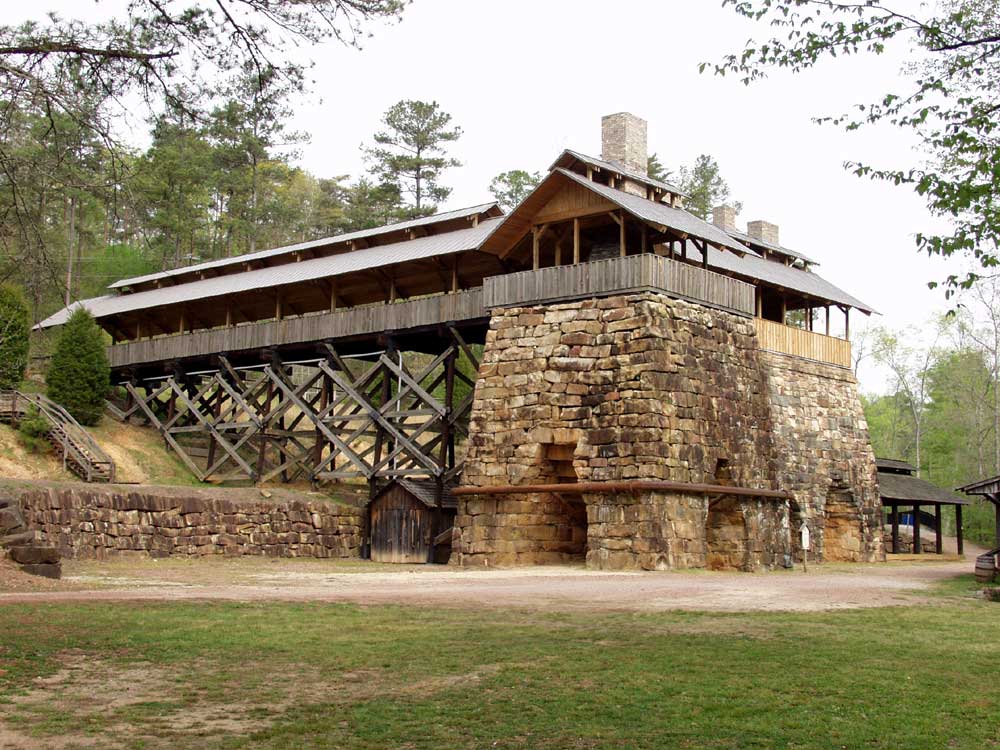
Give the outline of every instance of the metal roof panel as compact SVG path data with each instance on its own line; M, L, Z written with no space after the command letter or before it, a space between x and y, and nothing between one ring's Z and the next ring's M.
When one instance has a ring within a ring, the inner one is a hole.
M236 264L246 263L324 246L357 240L397 231L411 229L486 212L499 205L495 201L466 208L440 213L434 215L344 234L246 254L204 262L194 265L146 275L119 280L110 285L108 289L113 289L200 271L204 271Z
M61 310L38 324L36 328L46 328L64 324L77 306L83 306L98 318L157 307L331 277L411 261L476 249L502 217L482 220L478 226L386 245L372 247L335 255L217 277L209 278L123 295L109 295L82 301Z

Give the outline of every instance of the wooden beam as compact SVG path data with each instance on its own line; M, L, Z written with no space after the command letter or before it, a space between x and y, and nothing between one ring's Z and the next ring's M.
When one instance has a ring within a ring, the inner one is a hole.
M573 263L575 265L580 263L580 222L579 218L573 218Z
M964 555L963 522L963 505L955 505L956 523L957 552L960 556Z
M943 554L943 525L942 506L939 502L935 507L935 538L936 554Z
M891 549L893 554L899 554L899 512L898 505L895 504L891 506Z

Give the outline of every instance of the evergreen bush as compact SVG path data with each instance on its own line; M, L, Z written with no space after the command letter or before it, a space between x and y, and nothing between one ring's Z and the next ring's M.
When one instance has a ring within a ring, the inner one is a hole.
M19 439L23 446L31 453L40 453L49 446L45 440L50 428L48 420L43 417L36 407L31 407L20 420L18 426Z
M102 415L110 386L110 371L105 351L104 335L92 316L84 308L79 308L72 315L61 332L54 351L47 376L47 396L65 408L83 425L96 425Z
M30 312L21 290L9 284L0 285L0 390L17 389L23 380L28 361L30 325Z

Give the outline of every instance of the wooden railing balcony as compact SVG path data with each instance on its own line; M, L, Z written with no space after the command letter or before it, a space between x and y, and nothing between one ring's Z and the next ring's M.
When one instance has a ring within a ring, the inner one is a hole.
M484 282L484 306L489 309L503 307L574 300L613 294L652 291L709 305L747 316L753 316L755 301L753 285L692 265L651 254L644 254L571 265L563 265L487 278Z
M112 345L107 350L112 369L145 363L211 356L216 354L322 341L392 331L404 331L457 321L466 321L489 317L482 303L482 288L476 288L465 291L406 300L397 302L366 305L333 311L203 330L157 337Z
M847 368L851 368L852 362L850 341L821 334L764 319L755 318L759 345L762 349Z

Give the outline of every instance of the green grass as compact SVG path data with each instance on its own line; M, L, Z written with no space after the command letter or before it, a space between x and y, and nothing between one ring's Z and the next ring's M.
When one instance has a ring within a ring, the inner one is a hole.
M53 737L95 741L111 737L131 748L621 748L985 748L1000 746L1000 606L967 598L968 580L943 585L933 605L806 614L566 614L314 604L51 604L0 607L0 707L0 721L42 742ZM129 685L139 686L134 701L107 705L102 690L117 696ZM34 680L54 675L60 679L42 690Z

